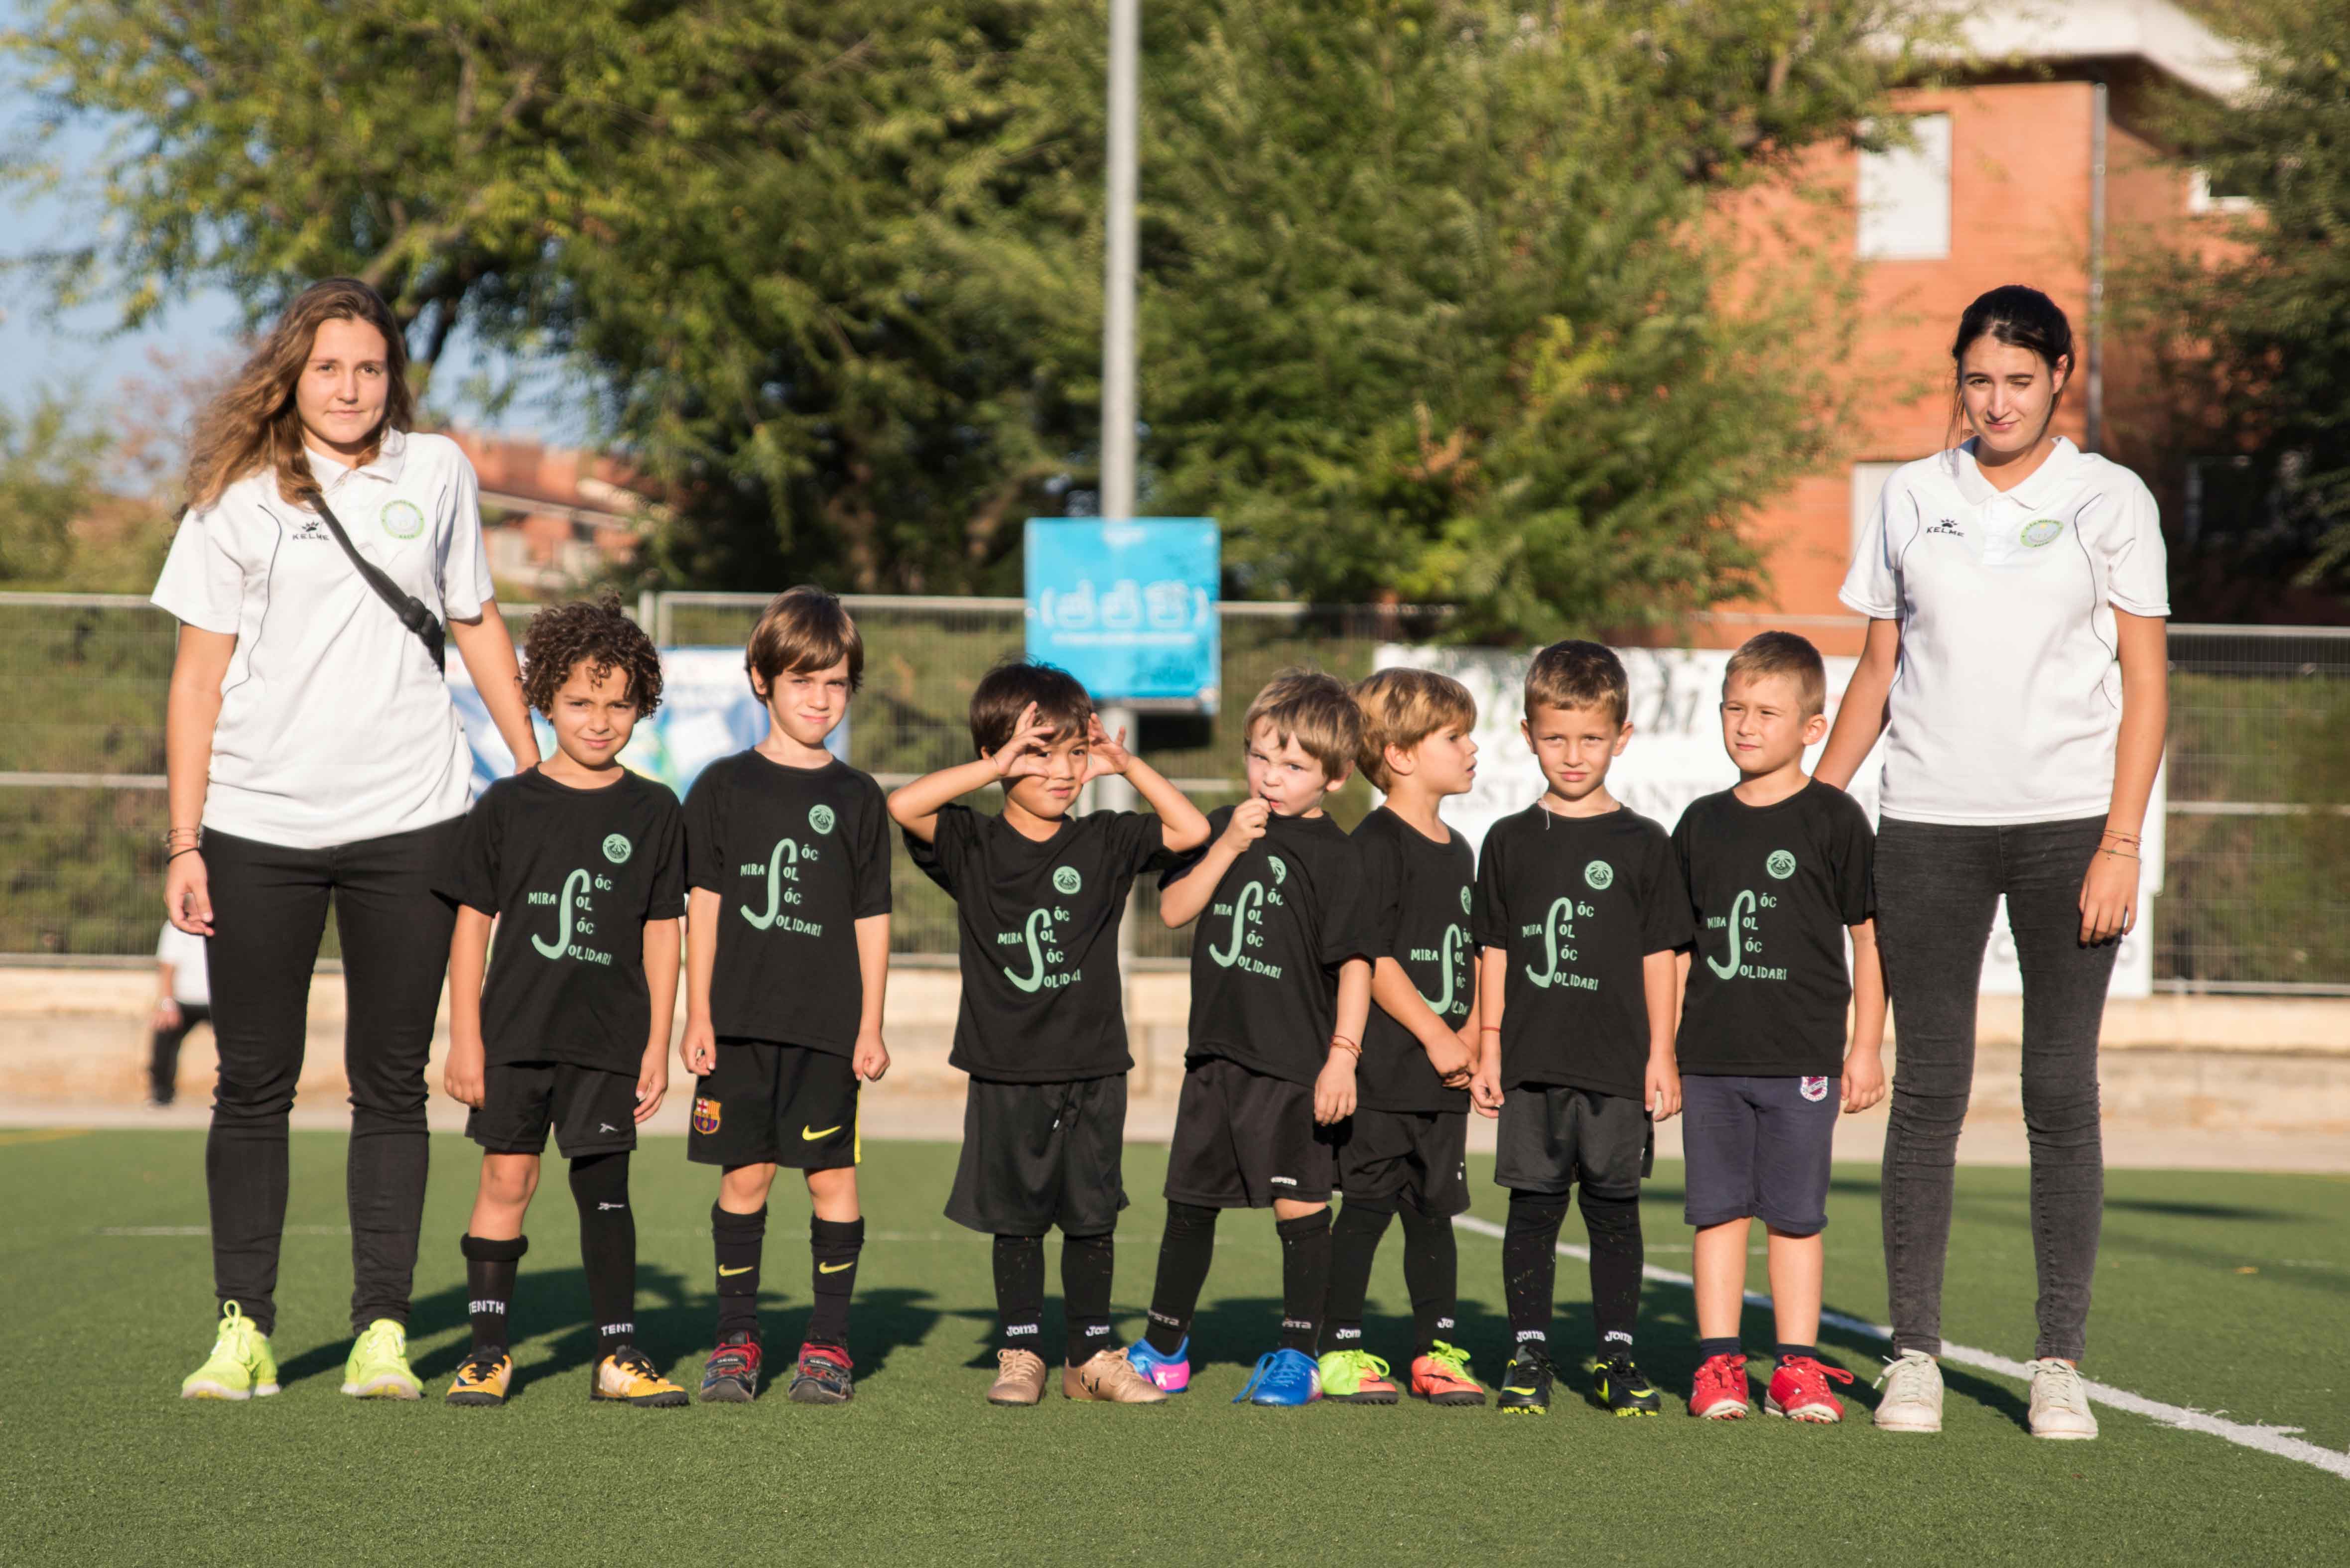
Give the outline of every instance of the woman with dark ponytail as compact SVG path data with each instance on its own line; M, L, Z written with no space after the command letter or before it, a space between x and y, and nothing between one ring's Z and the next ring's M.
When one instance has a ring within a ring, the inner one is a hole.
M2070 323L2045 294L2012 285L1981 296L1963 314L1952 348L1957 412L1971 434L1956 448L1902 467L1889 480L1840 595L1871 624L1816 776L1843 788L1882 733L1886 743L1877 869L1878 940L1898 1036L1880 1199L1896 1348L1876 1425L1895 1431L1939 1431L1941 1423L1940 1300L1954 1189L1955 1152L1972 1083L1980 968L1997 902L2004 895L2023 984L2022 1097L2031 1152L2031 1222L2039 1287L2029 1428L2039 1438L2092 1438L2097 1430L2079 1373L2101 1220L2102 1168L2096 1061L2101 1015L2119 940L2135 925L2142 828L2163 745L2167 715L2166 556L2154 500L2135 474L2055 435L2051 425L2075 368Z
M382 299L365 282L338 277L306 288L200 419L190 450L187 508L152 599L182 622L167 705L168 917L181 930L207 938L219 1072L205 1165L220 1324L211 1355L182 1385L183 1397L241 1399L278 1392L270 1334L288 1182L287 1122L305 1050L307 995L331 894L348 989L345 1058L353 1111L347 1174L355 1275L345 1394L417 1398L403 1337L428 1167L424 1076L455 913L432 888L470 801L471 754L442 673L443 623L520 768L538 761L513 648L493 599L473 469L447 438L414 432L400 330Z

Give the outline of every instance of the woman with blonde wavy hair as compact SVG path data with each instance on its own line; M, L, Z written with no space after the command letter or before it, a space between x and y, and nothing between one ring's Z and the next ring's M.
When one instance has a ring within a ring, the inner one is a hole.
M187 466L187 508L152 598L182 622L166 711L170 818L165 899L172 924L208 940L219 1075L205 1160L220 1324L211 1356L182 1383L182 1397L240 1399L278 1392L269 1337L288 1182L287 1125L306 1045L307 994L331 895L348 992L345 1053L353 1117L347 1168L354 1269L352 1348L342 1392L363 1397L419 1397L405 1355L405 1325L427 1174L426 1068L454 910L433 888L469 802L470 752L441 670L442 622L520 768L538 762L512 642L494 602L472 466L452 441L415 431L401 331L382 298L364 282L338 277L312 285L293 301L234 379L200 416Z

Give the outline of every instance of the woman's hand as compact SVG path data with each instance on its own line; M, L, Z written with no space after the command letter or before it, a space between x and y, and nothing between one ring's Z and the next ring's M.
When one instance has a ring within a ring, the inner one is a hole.
M2116 940L2134 929L2139 884L2140 861L2134 856L2101 848L2092 857L2078 899L2082 919L2078 940L2086 946Z
M484 1102L485 1085L485 1047L480 1039L467 1040L452 1037L450 1051L444 1065L443 1090L453 1099L473 1108L479 1109Z
M165 867L165 898L167 916L172 925L185 932L205 937L213 934L213 912L209 893L208 872L201 851L190 850L174 854Z

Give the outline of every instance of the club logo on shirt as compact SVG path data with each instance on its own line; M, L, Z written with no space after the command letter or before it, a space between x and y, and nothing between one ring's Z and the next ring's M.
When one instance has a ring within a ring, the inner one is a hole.
M778 839L765 863L754 862L741 866L740 874L748 877L764 877L766 890L766 909L754 912L748 904L738 904L738 912L753 929L760 930L776 929L821 938L825 929L822 922L807 920L795 910L803 902L797 875L802 861L815 862L822 858L817 846L804 847L788 836Z
M1596 980L1571 972L1569 966L1579 961L1578 939L1574 921L1578 918L1596 918L1596 907L1563 896L1554 901L1541 924L1521 927L1522 937L1542 939L1545 962L1540 971L1529 962L1522 966L1528 980L1539 988L1565 987L1594 991L1598 990Z
M1774 879L1784 880L1793 876L1797 867L1796 858L1790 851L1781 849L1773 852L1766 860L1766 870Z
M1285 862L1277 856L1268 856L1267 859L1273 877L1274 884L1278 886L1285 881L1288 873Z
M836 814L828 805L817 804L811 808L808 817L809 826L814 832L820 835L830 834L836 824Z
M605 966L613 963L612 953L589 946L597 934L595 894L613 890L610 880L582 868L569 872L559 894L533 891L525 896L528 905L553 907L556 911L556 929L552 942L536 933L530 936L532 946L544 957L552 961L567 958Z
M1075 867L1065 865L1057 867L1053 871L1051 880L1055 890L1065 896L1075 896L1082 887L1082 877Z
M1266 939L1261 928L1265 905L1280 906L1284 899L1278 891L1268 892L1263 881L1252 880L1243 886L1232 901L1211 904L1211 914L1228 917L1231 922L1224 943L1208 947L1209 957L1221 968L1239 967L1244 971L1274 980L1281 978L1282 965L1267 962L1247 950L1262 948ZM1272 863L1277 867L1282 864L1276 857Z
M706 1136L717 1133L721 1124L721 1103L715 1099L698 1096L693 1103L691 1124L694 1130Z
M1472 908L1471 889L1466 884L1461 888L1460 894L1460 899L1463 914L1471 914Z
M1614 877L1612 867L1603 860L1595 859L1586 865L1584 875L1586 882L1592 889L1604 891L1611 886Z
M404 500L394 500L385 504L380 514L380 523L385 533L395 539L409 540L418 537L423 530L424 519L421 510L411 503Z
M2064 525L2060 520L2050 518L2040 518L2028 523L2022 527L2020 536L2021 542L2025 547L2037 548L2054 542L2062 533Z
M1082 979L1082 969L1056 974L1052 967L1066 961L1066 952L1059 945L1054 923L1056 917L1066 918L1066 911L1040 908L1033 910L1018 931L999 932L995 940L999 945L1024 948L1028 968L1024 975L1005 965L1002 971L1014 987L1025 993L1067 986Z
M1809 1102L1816 1103L1825 1099L1828 1090L1829 1080L1826 1076L1815 1075L1803 1075L1800 1081L1800 1092L1804 1099Z
M617 833L607 836L602 846L603 852L608 860L616 865L626 864L633 851L630 840L624 836Z

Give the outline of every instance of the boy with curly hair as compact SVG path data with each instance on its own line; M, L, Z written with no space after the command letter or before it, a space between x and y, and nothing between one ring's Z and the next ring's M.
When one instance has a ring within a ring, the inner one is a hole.
M683 893L683 817L674 794L619 763L637 721L658 708L663 677L653 644L608 597L545 609L532 620L525 647L525 695L553 727L557 750L537 770L496 781L471 808L457 857L440 889L459 905L450 959L451 1041L443 1087L472 1109L466 1131L484 1150L479 1189L461 1249L466 1262L473 1344L446 1397L452 1406L501 1406L513 1382L507 1309L526 1241L523 1230L550 1127L569 1167L597 1344L589 1397L643 1406L682 1406L686 1392L661 1376L632 1341L636 1240L627 1175L638 1126L655 1114L667 1089L667 1053L679 967ZM510 920L491 954L493 920Z

